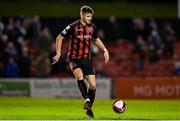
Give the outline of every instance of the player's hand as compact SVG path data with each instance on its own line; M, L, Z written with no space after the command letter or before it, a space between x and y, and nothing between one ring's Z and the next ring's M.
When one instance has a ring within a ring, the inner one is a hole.
M109 54L107 50L108 49L104 49L104 53L105 61L106 64L109 60Z
M58 62L60 57L60 55L56 55L53 57L53 61L52 65Z

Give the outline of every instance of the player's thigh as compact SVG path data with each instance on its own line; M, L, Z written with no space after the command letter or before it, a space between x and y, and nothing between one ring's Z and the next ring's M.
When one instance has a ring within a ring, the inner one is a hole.
M74 75L77 80L83 80L83 72L81 68L81 65L79 61L70 61L69 64L70 68Z
M83 73L81 69L82 68L77 68L73 70L72 71L74 75L77 80L83 80Z
M92 89L96 89L96 82L95 75L87 75L86 78L89 84L89 88Z

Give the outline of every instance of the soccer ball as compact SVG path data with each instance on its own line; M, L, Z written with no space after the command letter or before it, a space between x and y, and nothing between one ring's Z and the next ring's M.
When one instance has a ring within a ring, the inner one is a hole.
M124 101L119 99L115 101L112 106L113 110L117 113L120 114L124 112L125 112L126 109L126 105Z

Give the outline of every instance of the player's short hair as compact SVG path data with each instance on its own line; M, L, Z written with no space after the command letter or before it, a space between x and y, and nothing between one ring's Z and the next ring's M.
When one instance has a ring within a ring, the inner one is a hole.
M80 12L83 13L89 13L94 14L94 10L89 6L85 5L81 7Z

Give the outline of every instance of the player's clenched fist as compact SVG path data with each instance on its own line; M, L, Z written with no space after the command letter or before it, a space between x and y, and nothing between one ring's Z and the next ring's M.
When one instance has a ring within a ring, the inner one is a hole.
M58 62L59 61L60 55L55 55L53 58L53 63L51 64L54 64Z

